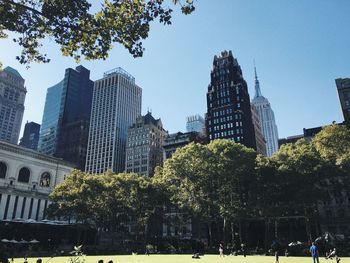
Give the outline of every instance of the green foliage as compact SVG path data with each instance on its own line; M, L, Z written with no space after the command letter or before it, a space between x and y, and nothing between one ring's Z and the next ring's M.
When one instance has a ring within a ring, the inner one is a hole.
M162 170L158 170L153 179L169 193L169 198L173 204L181 210L197 217L210 228L211 223L226 222L226 221L237 222L249 214L253 204L253 196L252 191L256 177L254 168L256 152L244 146L228 140L214 140L207 145L203 145L195 143L190 144L178 149L171 158L166 161Z
M142 56L144 50L142 40L148 37L151 21L156 20L165 25L171 24L172 10L164 0L105 0L101 2L100 10L94 14L90 12L91 5L89 1L85 0L66 1L60 0L23 0L19 1L11 0L0 0L0 38L6 38L5 30L19 34L19 36L13 40L23 48L21 55L17 57L20 63L41 62L50 62L46 54L40 53L41 44L43 39L50 38L60 45L62 54L73 57L78 63L82 56L86 59L105 59L115 43L121 44L135 57ZM179 0L172 0L174 5L180 5L183 14L191 14L194 10L193 0L187 0L183 3Z
M97 221L100 217L101 211L103 208L101 205L103 202L101 193L103 192L105 188L101 177L86 174L78 170L74 170L60 185L56 186L50 196L54 203L50 208L51 216L63 216L67 218L71 218L74 217L78 222L87 223L89 219L91 223L97 223Z
M93 222L98 226L107 226L112 230L118 230L129 216L136 220L140 232L147 234L147 227L152 216L161 216L163 205L175 207L183 216L173 220L184 223L189 219L185 215L196 217L210 228L211 223L223 222L223 233L227 224L231 222L231 231L245 219L255 217L273 218L295 216L302 216L307 218L307 225L317 212L317 202L329 198L329 191L325 191L324 186L332 182L341 182L341 185L335 186L335 190L343 189L349 182L350 161L349 132L345 127L332 125L327 127L317 135L311 144L302 139L293 144L285 144L270 158L265 157L246 147L228 140L215 140L206 145L192 143L178 149L171 158L166 160L163 167L157 167L153 178L144 177L128 173L116 174L109 172L103 175L94 176L78 171L73 171L62 184L56 187L51 196L54 202L50 207L50 214L55 215L73 216L83 222ZM311 231L308 235L311 240Z
M316 203L323 195L323 191L318 185L319 181L323 178L326 167L327 169L327 164L322 160L319 154L313 146L312 144L306 142L302 139L293 144L289 144L283 145L277 153L273 155L272 160L275 164L279 177L284 181L279 181L278 186L282 189L282 194L280 200L281 201L300 214L304 214L304 209L313 207Z
M163 195L154 187L150 178L127 173L115 174L108 172L102 175L92 175L76 170L74 170L62 183L55 187L54 191L49 195L53 202L50 206L48 212L50 216L62 216L68 218L73 218L82 223L94 224L97 227L107 227L112 231L117 231L121 232L126 231L125 222L129 222L129 216L136 220L139 231L147 235L147 227L150 217L156 213L161 204Z
M343 165L347 166L349 164L350 144L350 130L344 125L338 125L332 124L334 125L325 126L315 137L312 142L315 147L319 153L322 157L329 161L334 162L338 165Z

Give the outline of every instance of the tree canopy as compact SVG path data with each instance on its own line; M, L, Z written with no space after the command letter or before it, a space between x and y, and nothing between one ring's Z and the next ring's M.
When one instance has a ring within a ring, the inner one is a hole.
M316 135L312 142L319 153L322 157L329 161L348 169L349 172L350 170L350 130L344 125L338 125L334 124L325 127Z
M13 40L23 48L21 53L17 58L20 63L41 62L49 62L47 55L41 53L42 39L49 38L53 40L60 46L63 55L72 57L78 62L82 57L88 60L95 59L106 59L114 44L121 44L135 57L142 56L144 50L142 41L148 37L151 21L156 20L165 25L171 24L172 10L168 5L169 2L180 7L182 13L190 14L195 8L192 0L174 0L170 1L160 0L104 0L96 13L91 12L91 3L87 0L66 1L62 0L0 0L0 38L7 38L7 31L18 33L18 36Z
M122 232L126 228L126 224L131 218L135 220L139 232L146 234L145 230L148 225L150 217L154 214L159 204L162 200L159 193L153 186L150 178L131 173L112 174L111 171L99 176L87 174L78 170L74 170L62 183L55 187L54 191L49 195L53 202L49 209L50 216L60 216L63 218L72 218L79 222L86 224L86 223L105 228L115 232L116 231Z
M206 226L208 240L210 244L215 232L222 242L228 237L227 226L231 225L231 241L235 242L239 231L240 242L244 242L244 222L254 219L263 220L268 224L271 220L275 222L275 238L277 238L278 218L305 218L307 237L312 240L311 224L318 218L318 210L324 201L331 201L335 198L342 199L342 193L348 193L350 160L349 131L345 126L332 125L325 127L311 142L302 139L292 144L283 145L271 158L257 155L255 151L233 141L220 139L212 141L206 145L191 143L177 150L170 158L165 161L163 167L158 167L153 178L144 177L133 174L117 174L107 173L96 177L75 170L61 185L57 186L51 196L54 202L51 208L53 215L73 216L82 221L88 218L98 225L106 225L111 229L119 229L125 218L132 217L140 228L139 232L143 231L147 236L147 227L153 215L159 218L166 213L163 207L168 206L175 209L185 222L194 217L200 227Z

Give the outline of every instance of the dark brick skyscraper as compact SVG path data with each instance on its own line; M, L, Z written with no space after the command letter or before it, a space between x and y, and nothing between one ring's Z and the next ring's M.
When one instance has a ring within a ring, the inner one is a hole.
M216 139L229 139L242 144L248 147L256 149L256 144L251 112L250 98L248 93L247 84L243 78L241 68L237 61L233 56L231 51L223 51L220 56L214 56L213 67L211 74L211 82L208 87L207 98L207 106L206 127L209 141Z

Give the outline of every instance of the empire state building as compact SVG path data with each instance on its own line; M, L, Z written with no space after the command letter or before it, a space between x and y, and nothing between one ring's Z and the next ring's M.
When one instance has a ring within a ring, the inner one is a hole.
M274 113L268 100L268 99L263 96L260 89L260 85L255 68L255 96L251 103L255 107L258 112L263 133L264 137L266 141L266 146L267 156L272 156L272 154L278 150L278 132L276 123Z

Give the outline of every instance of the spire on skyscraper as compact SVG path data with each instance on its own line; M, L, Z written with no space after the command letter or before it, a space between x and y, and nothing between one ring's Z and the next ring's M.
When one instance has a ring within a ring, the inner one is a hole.
M260 86L259 81L257 75L256 67L254 64L255 78L255 98L257 97L261 97L262 95L260 88Z
M278 150L278 133L277 126L275 120L274 113L268 100L268 99L263 96L260 89L260 85L257 74L255 64L254 62L255 80L255 96L253 100L252 99L252 104L258 112L261 125L264 137L266 141L267 156L272 156L272 154Z

